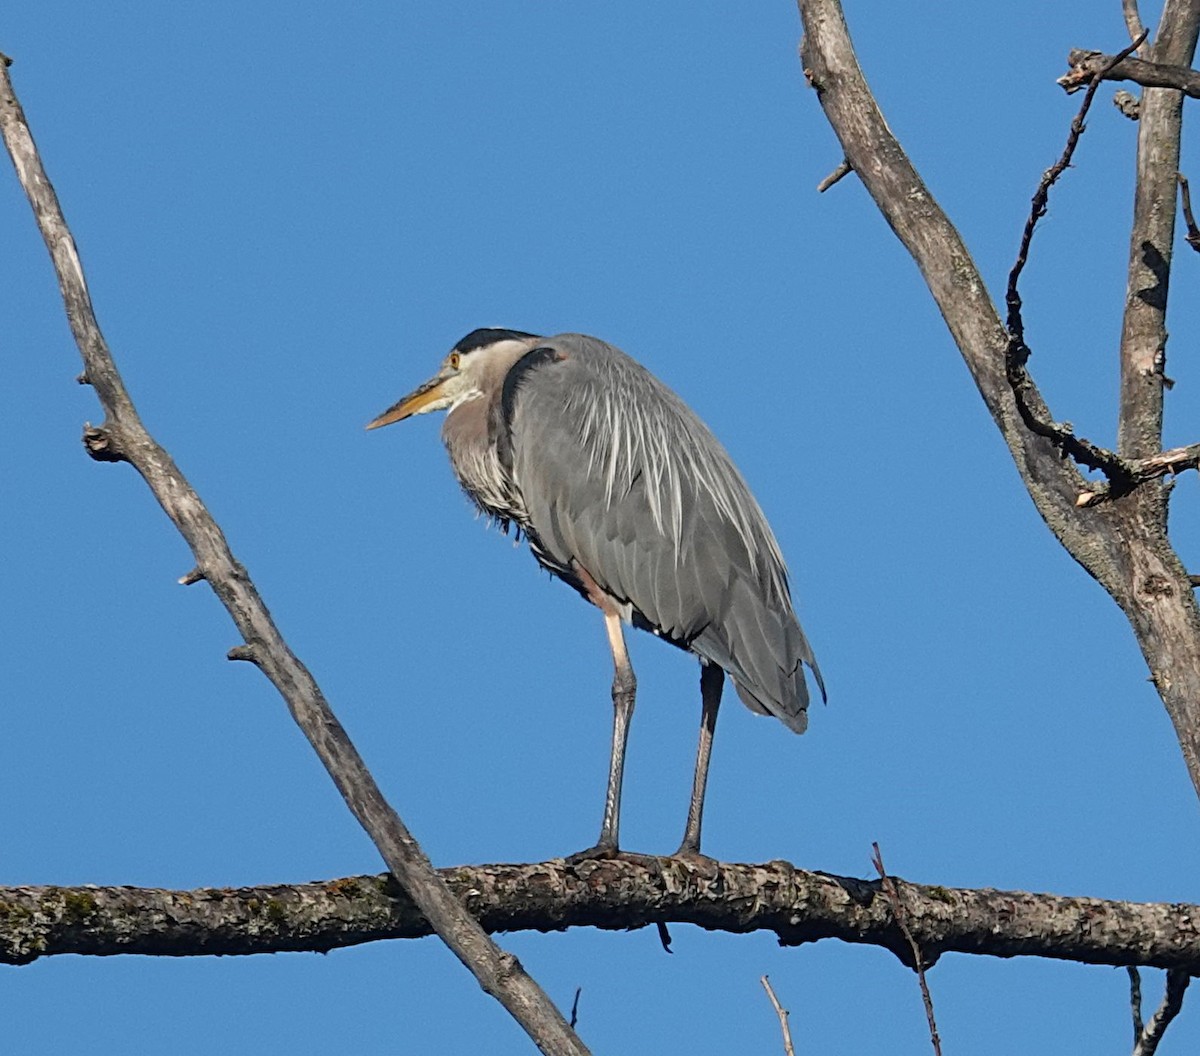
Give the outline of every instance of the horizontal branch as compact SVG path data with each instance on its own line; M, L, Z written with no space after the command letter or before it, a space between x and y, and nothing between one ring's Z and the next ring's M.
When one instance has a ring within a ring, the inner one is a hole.
M1109 482L1082 491L1076 502L1079 507L1090 507L1112 498L1126 494L1135 486L1191 469L1200 469L1200 443L1162 451L1155 455L1140 459L1122 459L1110 452L1122 470L1120 476L1109 474Z
M1193 98L1200 98L1200 73L1190 67L1174 66L1132 58L1127 58L1114 62L1115 57L1096 51L1073 49L1068 55L1069 72L1056 80L1070 94L1082 89L1097 79L1116 81L1132 81L1146 87L1174 88Z
M1140 482L1200 467L1200 443L1167 450L1146 458L1133 460L1129 462L1134 478Z
M663 858L628 859L462 867L441 870L442 878L488 931L555 931L582 925L622 931L660 923L686 923L727 932L772 931L785 946L828 938L884 947L912 966L912 949L879 882L799 870L781 860L759 865L716 863L712 869ZM0 963L20 964L57 954L195 956L329 950L373 941L427 936L432 930L411 901L386 874L295 885L180 891L127 887L0 887ZM1154 966L1200 975L1200 905L1149 904L1009 891L960 889L914 884L889 876L903 905L906 925L928 966L946 951L997 956L1036 956L1094 964Z

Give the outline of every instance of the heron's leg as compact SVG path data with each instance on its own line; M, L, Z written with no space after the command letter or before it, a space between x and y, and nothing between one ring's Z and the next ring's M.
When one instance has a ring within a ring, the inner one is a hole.
M703 810L712 743L724 682L724 671L717 664L701 663L702 719L692 793L684 837L676 855L691 856L700 856L700 845Z
M628 656L619 614L605 607L605 624L614 663L614 677L612 687L612 698L614 709L614 719L609 773L602 826L596 850L600 852L615 852L618 848L620 811L624 764L630 719L634 710L636 690L636 678Z

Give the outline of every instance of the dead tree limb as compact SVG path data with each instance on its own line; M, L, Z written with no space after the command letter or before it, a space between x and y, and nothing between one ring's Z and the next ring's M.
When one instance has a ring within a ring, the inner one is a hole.
M54 265L69 322L84 363L84 378L95 390L106 417L100 427L85 427L84 443L97 460L127 462L138 471L194 553L197 568L184 579L207 581L228 611L244 641L229 657L253 662L277 688L351 810L376 845L385 863L443 940L476 977L484 990L499 1000L546 1054L582 1054L588 1052L538 985L525 972L516 958L500 949L449 890L382 793L308 670L288 647L244 567L237 561L218 525L168 453L148 434L126 389L95 316L77 249L7 73L9 60L0 55L0 130Z
M761 984L766 992L778 1019L781 1030L785 1056L796 1056L790 1030L789 1017L789 1012L782 1006L777 997L767 975L763 975L760 979Z
M1132 1056L1154 1056L1169 1025L1181 1011L1185 993L1191 981L1190 974L1177 970L1168 970L1163 1000L1148 1024L1138 1030ZM1138 1024L1140 1015L1135 1018L1135 1028Z
M1146 30L1141 20L1138 4L1138 0L1122 0L1123 15L1131 41L1137 40L1140 36L1144 39Z
M1028 427L1005 373L1008 333L971 255L888 127L859 66L838 0L798 0L805 34L802 52L807 74L846 159L917 264L1040 515L1071 556L1100 583L1126 614L1149 668L1151 678L1172 721L1193 786L1200 796L1200 614L1189 577L1166 536L1164 486L1152 480L1107 503L1076 502L1090 487L1072 460L1063 456L1053 440ZM1135 249L1122 351L1123 374L1118 453L1122 459L1151 459L1160 454L1167 269L1170 261L1169 230L1173 224L1181 95L1164 89L1147 89L1140 125L1139 203L1134 223ZM1200 22L1200 0L1168 0L1151 58L1174 65L1190 65ZM1027 409L1041 422L1055 421L1032 379L1022 396Z
M1058 160L1044 172L1033 197L1020 242L1016 260L1009 274L1005 295L1007 311L1006 324L1009 340L1006 352L1006 372L1023 421L1030 430L1051 441L1080 465L1103 472L1108 482L1107 491L1090 493L1086 503L1078 500L1076 505L1091 505L1105 498L1128 493L1137 483L1132 466L1115 452L1107 450L1077 435L1069 425L1040 419L1025 397L1034 389L1026 367L1031 351L1026 342L1019 282L1027 262L1037 225L1047 212L1051 188L1068 169L1085 129L1085 121L1104 73L1138 48L1145 40L1148 31L1144 31L1118 55L1109 60L1089 86L1078 112L1072 121L1065 146Z
M1117 451L1125 457L1146 458L1161 450L1166 349L1166 317L1175 226L1183 100L1179 91L1150 87L1143 93L1138 129L1135 200L1129 252L1128 277L1120 353L1120 396ZM1146 50L1151 61L1173 65L1191 65L1200 28L1200 0L1167 0L1154 43ZM1158 487L1142 488L1139 497L1143 519L1166 519L1165 502Z
M1120 60L1098 51L1074 49L1068 53L1069 72L1058 78L1057 82L1070 94L1098 80L1119 81L1132 81L1144 87L1162 87L1176 89L1193 98L1200 98L1200 73L1189 67L1173 66L1131 58Z
M1192 207L1189 180L1180 172L1176 177L1180 190L1181 205L1187 232L1185 240L1193 250L1200 252L1200 229L1197 225Z
M917 975L932 1046L935 1056L941 1056L941 1042L933 1002L926 975L926 968L929 964L919 941L913 933L908 923L908 914L899 888L903 882L889 876L886 871L878 843L873 843L873 864L877 871L881 887L890 904L897 925L910 947L913 967Z
M784 946L830 939L885 948L911 968L914 954L881 882L800 870L785 862L691 866L673 859L642 857L626 860L466 866L441 870L441 878L488 931L556 931L580 925L620 931L671 922L733 933L772 931ZM414 938L430 934L429 923L394 881L386 874L293 885L177 891L127 887L0 887L0 963L22 963L60 954L189 956L262 954L286 951L322 951L385 939ZM1125 902L1010 891L958 889L891 879L902 886L906 927L928 967L947 952L1006 957L1033 956L1100 965L1141 965L1200 975L1200 905Z

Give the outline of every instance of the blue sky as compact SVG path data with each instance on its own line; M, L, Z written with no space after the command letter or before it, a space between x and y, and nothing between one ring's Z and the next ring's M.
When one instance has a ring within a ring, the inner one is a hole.
M868 876L873 839L893 872L917 881L1195 902L1200 816L1174 738L1122 616L1042 526L912 265L852 177L821 197L813 189L841 156L796 61L799 16L790 4L428 4L102 4L44 0L7 13L2 49L80 247L102 324L145 420L199 490L396 806L437 863L542 860L595 840L608 752L610 662L599 615L469 512L428 417L367 435L362 424L431 373L451 343L477 325L597 333L641 359L704 416L744 471L788 555L797 602L831 690L803 739L729 701L717 737L704 837L709 854ZM268 684L250 667L223 659L236 633L205 586L178 587L190 557L134 472L85 458L79 428L100 415L79 371L47 259L14 179L0 186L0 310L8 381L0 390L8 443L0 521L4 706L0 713L0 882L194 886L296 881L378 871L381 865ZM442 946L427 939L332 952L234 960L56 959L1 973L0 1018L13 1053L526 1053L528 1042ZM1126 40L1118 3L927 4L921 16L881 0L847 4L861 59L892 124L998 290L1040 174L1058 155L1076 104L1054 85L1070 46L1118 50ZM887 952L828 943L782 951L768 935L724 936L677 926L670 958L651 931L502 938L563 1006L581 986L581 1031L595 1052L781 1051L776 1020L757 980L770 973L803 1051L928 1051L916 981ZM1036 242L1024 286L1033 369L1057 415L1110 443L1135 128L1108 105L1106 90ZM1129 1035L1125 972L1112 969L948 956L929 977L948 1052L1123 1051ZM668 853L682 835L699 709L695 662L643 634L629 639L639 679L621 835L629 849ZM1195 317L1172 316L1168 444L1196 441ZM1181 480L1172 520L1185 558L1195 559L1196 482ZM1187 1007L1161 1052L1194 1050L1200 1017ZM1185 309L1200 261L1178 257L1174 307Z

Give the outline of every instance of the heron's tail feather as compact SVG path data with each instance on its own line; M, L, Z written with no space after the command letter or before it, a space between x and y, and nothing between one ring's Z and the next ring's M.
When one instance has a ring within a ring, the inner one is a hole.
M824 682L811 647L791 608L765 604L755 591L739 589L736 580L730 593L730 610L725 619L706 628L691 645L697 653L724 668L730 675L740 698L753 712L776 716L794 732L803 733L807 726L807 710L810 698L805 669L810 669L824 700L826 695Z

